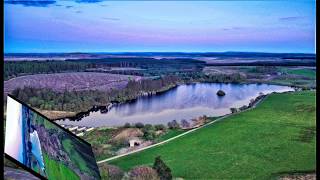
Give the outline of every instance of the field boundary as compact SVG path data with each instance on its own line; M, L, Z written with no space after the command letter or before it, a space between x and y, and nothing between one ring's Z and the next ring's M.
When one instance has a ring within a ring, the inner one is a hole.
M268 94L263 98L259 100L251 107L242 111L237 112L235 113L231 113L216 119L202 126L195 128L183 133L168 139L158 143L139 149L123 154L111 157L103 160L97 161L97 164L99 164L110 161L116 159L132 154L148 149L164 144L173 140L181 137L200 129L208 126L212 124L220 121L225 119L226 118L231 116L234 115L251 110L257 107L257 105L263 102L270 94ZM271 94L273 94L272 92Z

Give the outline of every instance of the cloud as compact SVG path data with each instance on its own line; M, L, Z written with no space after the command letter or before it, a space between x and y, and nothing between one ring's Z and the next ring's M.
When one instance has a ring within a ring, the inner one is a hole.
M113 18L103 17L105 18L101 18L105 20L118 21L121 19L117 18Z
M240 30L244 28L242 27L231 27L229 28L222 28L223 31L238 30Z
M18 5L22 5L27 7L31 6L38 7L48 7L48 6L56 3L56 0L5 0L4 3Z
M105 1L106 0L75 0L75 2L80 3L97 3Z
M304 18L306 17L300 16L291 16L289 17L282 17L278 19L281 21L294 21L299 20Z
M51 5L56 4L56 7L57 6L61 6L63 5L59 5L55 3L57 3L57 0L4 0L4 3L9 4L18 5L22 5L28 7L32 7L30 6L37 7L49 7L47 6ZM106 0L73 0L74 2L79 3L97 3L105 1ZM72 8L68 6L67 8Z

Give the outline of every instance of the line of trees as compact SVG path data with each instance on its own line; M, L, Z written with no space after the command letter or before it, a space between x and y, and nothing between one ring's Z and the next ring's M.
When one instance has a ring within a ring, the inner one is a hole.
M107 96L106 93L99 91L75 91L69 92L71 91L57 92L53 91L50 89L40 89L28 87L25 87L21 89L19 88L13 91L12 94L14 96L33 107L38 108L44 110L49 110L68 111L77 112L86 111L94 105L106 105L110 101L110 97Z
M188 59L166 59L158 60L151 58L106 58L104 59L86 59L68 60L62 61L56 60L36 61L38 60L30 61L5 61L4 67L4 76L5 80L15 77L27 74L55 73L62 72L73 72L86 71L88 68L91 71L99 71L98 67L99 68L122 67L127 67L142 68L142 71L132 70L115 70L110 72L113 73L148 76L155 76L168 75L171 73L187 71L196 71L200 72L204 66L205 62L196 60Z
M48 73L69 72L75 72L84 71L88 68L95 68L96 66L95 64L86 62L82 62L62 61L51 61L47 60L49 61L23 61L19 62L11 61L5 61L4 66L4 79L7 80L14 77L20 76L26 74L35 74Z
M229 83L238 83L243 82L246 80L246 76L242 74L238 73L226 74L206 74L201 72L199 73L189 73L188 76L185 77L185 81L191 81L208 82L212 82Z

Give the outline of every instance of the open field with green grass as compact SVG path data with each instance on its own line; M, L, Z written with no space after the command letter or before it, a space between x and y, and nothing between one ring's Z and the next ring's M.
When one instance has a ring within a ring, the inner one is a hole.
M65 151L69 154L70 158L72 161L72 162L76 163L76 165L79 169L81 171L90 173L90 169L91 168L87 167L87 163L89 163L85 161L85 160L79 153L76 149L76 146L74 146L73 141L69 139L63 139L62 142L63 147Z
M76 180L81 178L74 172L72 170L62 163L58 162L55 160L49 158L47 154L44 153L44 160L46 169L50 169L50 171L47 171L47 177L51 179L72 180Z
M169 129L168 132L161 136L155 139L155 142L159 142L169 139L185 132L186 132L186 130L178 129Z
M213 124L194 132L160 146L114 160L109 163L120 167L126 171L137 165L152 165L156 156L160 156L171 169L174 177L181 177L186 179L265 179L276 178L280 173L284 173L315 170L316 159L315 154L315 136L316 130L315 126L316 118L315 114L316 110L315 105L315 92L308 91L279 94L272 94L262 103L255 109L231 116L222 121Z
M310 78L315 79L316 77L316 71L317 70L308 68L294 69L286 68L282 68L279 70L288 74L300 75Z

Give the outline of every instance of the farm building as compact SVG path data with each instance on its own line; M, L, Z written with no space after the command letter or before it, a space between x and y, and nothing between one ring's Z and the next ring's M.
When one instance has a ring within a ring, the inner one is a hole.
M139 146L142 142L142 140L138 138L133 138L129 140L129 146L132 147Z

